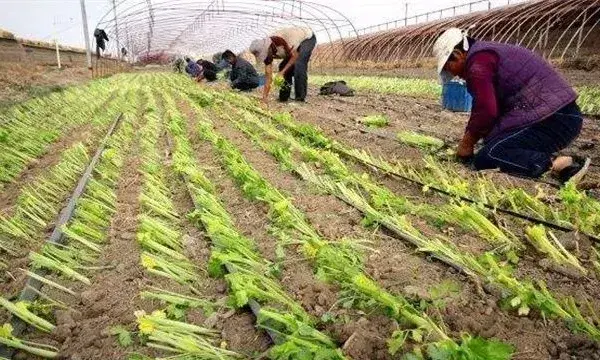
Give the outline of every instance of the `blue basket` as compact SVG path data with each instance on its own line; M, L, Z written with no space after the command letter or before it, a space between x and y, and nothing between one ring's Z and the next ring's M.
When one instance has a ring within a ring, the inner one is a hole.
M443 84L442 99L442 104L443 108L451 111L460 112L470 112L472 107L472 96L468 93L466 85L462 82L456 81L451 81Z

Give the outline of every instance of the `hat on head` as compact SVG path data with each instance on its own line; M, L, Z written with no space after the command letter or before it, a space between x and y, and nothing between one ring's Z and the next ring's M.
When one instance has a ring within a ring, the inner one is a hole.
M256 58L258 62L264 62L268 55L268 51L271 44L271 38L265 38L263 39L258 39L253 41L250 46L249 50Z
M445 71L444 68L455 48L459 44L463 41L463 49L467 52L469 49L469 43L467 37L467 32L457 28L450 28L443 33L435 42L433 48L433 53L437 61L437 72L440 77L440 82L443 83L450 81L453 77L453 75Z

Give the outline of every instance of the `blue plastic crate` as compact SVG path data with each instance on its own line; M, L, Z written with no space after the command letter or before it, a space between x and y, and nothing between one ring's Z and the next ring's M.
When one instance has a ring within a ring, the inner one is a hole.
M470 112L472 107L472 96L468 93L467 88L465 83L460 81L451 81L443 84L442 99L442 104L443 108L451 111L460 112Z

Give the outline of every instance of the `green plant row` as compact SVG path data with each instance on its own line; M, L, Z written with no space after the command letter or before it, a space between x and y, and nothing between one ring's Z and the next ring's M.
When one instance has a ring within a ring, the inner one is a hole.
M167 182L164 165L159 152L159 139L163 126L154 94L148 89L145 93L147 102L144 113L145 124L139 132L140 146L142 185L139 198L140 206L140 213L138 217L137 241L141 248L140 259L141 264L149 275L162 277L189 288L191 292L200 293L196 288L201 284L202 280L199 269L184 253L183 235L180 229L182 219L175 209ZM185 322L185 316L187 309L196 308L204 310L206 316L210 316L215 307L208 301L185 294L181 291L174 292L155 287L151 287L139 295L143 298L160 302L165 307L148 314L142 310L135 311L137 326L142 343L146 346L177 354L183 358L190 357L219 360L238 358L239 355L216 345L219 335L217 331ZM129 332L123 328L118 327L112 329L122 346L130 346L133 341Z
M53 220L60 209L63 201L80 177L89 162L89 155L85 146L79 142L63 152L60 162L30 185L23 188L15 206L12 216L6 217L0 214L0 249L6 253L1 256L16 255L24 240L28 240L28 246L40 231L48 226L49 221Z
M139 200L141 205L142 214L139 218L139 223L137 239L142 249L141 256L141 263L147 272L174 280L180 284L189 286L193 291L198 292L195 288L198 284L200 277L198 268L183 255L182 235L179 230L181 219L171 200L171 190L166 186L164 170L160 162L160 156L157 148L159 129L159 116L154 96L150 94L145 116L149 125L140 133L142 155L144 154L141 172L144 180Z
M435 225L446 224L458 225L466 230L471 230L495 248L503 251L514 250L519 250L523 248L516 236L507 230L496 225L486 218L486 213L475 205L467 204L457 200L445 206L437 207L425 203L417 204L406 198L396 194L388 188L378 184L366 174L360 174L350 170L337 154L327 149L311 147L309 143L304 143L303 138L297 139L290 133L276 128L276 123L271 122L268 118L257 118L251 113L241 110L243 121L234 121L235 125L250 136L257 142L261 143L261 136L269 136L276 142L263 143L262 147L280 160L286 163L291 160L288 148L299 153L304 161L317 164L338 181L342 181L348 185L361 188L370 195L371 202L376 208L384 210L389 208L399 214L406 215L414 215L426 218ZM291 116L282 114L276 116L278 124L286 123L294 126Z
M350 88L361 91L367 91L388 94L393 94L409 96L422 97L432 99L440 99L442 92L442 87L436 81L423 79L411 78L397 78L369 76L345 76L341 76L347 83ZM309 84L320 86L328 82L340 80L340 76L311 75L309 78Z
M304 214L293 205L289 198L283 195L258 173L244 158L237 148L227 140L215 132L211 124L206 121L199 121L199 132L202 138L212 143L219 154L223 164L238 183L245 195L253 200L262 202L269 206L269 215L274 233L285 243L298 245L298 250L314 264L316 273L321 279L339 284L342 288L355 294L356 298L363 299L386 312L392 318L406 326L394 334L390 350L394 352L401 348L405 339L410 338L413 342L429 344L425 351L431 356L436 352L454 356L460 353L470 352L475 344L483 345L479 347L484 357L491 352L503 358L509 358L512 351L510 346L491 340L486 340L466 336L457 342L449 337L444 329L425 314L413 307L405 298L391 294L383 289L365 274L362 267L362 256L357 250L357 244L346 242L331 242L322 237L305 218Z
M497 226L486 217L494 215L477 205L465 203L457 199L450 199L449 204L437 208L427 204L415 204L408 199L400 196L371 180L368 175L351 172L340 158L331 149L342 146L329 140L317 129L305 124L303 125L296 123L289 114L280 114L259 119L244 109L242 121L235 121L236 125L248 133L250 123L258 129L248 135L255 137L263 135L268 135L280 143L262 146L285 164L285 156L290 152L285 150L290 148L300 153L304 161L316 163L325 169L335 180L360 189L369 195L371 205L381 211L392 210L397 214L423 217L435 225L452 224L474 232L484 241L493 246L495 251L505 253L513 261L518 252L524 250L524 243L506 228ZM523 238L529 241L536 250L546 256L557 265L569 267L586 275L587 271L576 258L557 242L551 241L545 236L528 236ZM225 96L226 103L236 102L237 96ZM291 131L291 133L278 129L277 124ZM300 139L295 139L293 134L298 134Z
M172 97L167 94L165 98L166 113L169 120L169 129L174 141L173 164L175 171L184 178L197 208L188 217L205 230L212 243L211 256L208 273L212 276L224 277L230 290L230 301L235 308L248 306L251 300L262 305L257 317L259 327L267 330L275 337L276 343L269 351L269 358L274 359L296 359L307 358L340 360L345 358L334 342L326 335L315 329L316 320L305 311L300 304L286 293L277 280L279 272L277 265L265 260L259 253L253 240L246 237L239 233L232 219L217 197L214 186L203 174L196 162L191 145L187 137L186 123L176 106Z
M547 194L538 187L538 193L533 195L521 188L498 184L484 175L478 174L473 178L467 178L451 167L441 163L432 156L426 156L421 163L403 162L397 161L392 163L380 157L373 156L366 151L349 147L340 142L329 139L316 127L305 124L294 124L286 121L287 115L275 117L261 109L248 98L238 97L228 97L238 105L277 121L294 133L300 134L306 141L314 146L331 150L364 164L368 167L375 167L387 173L411 179L426 185L422 191L428 191L431 186L445 191L454 196L472 199L480 204L496 208L504 208L542 220L573 228L596 237L600 236L600 202L590 196L584 191L577 190L573 184L569 183L554 194Z
M85 169L89 160L88 150L82 143L78 143L64 151L59 162L45 173L41 175L30 184L22 188L10 215L0 213L0 249L10 255L15 255L22 246L30 249L40 241L39 237L43 231L57 215L61 208L64 199L70 192ZM94 126L101 130L105 129L108 125L114 121L124 101L114 101L100 114L93 121Z
M103 81L93 83L87 86L70 90L31 102L28 109L15 109L10 112L10 121L0 127L0 189L7 183L11 181L38 157L46 151L48 145L57 141L66 132L76 127L88 123L104 110L103 107L113 93L116 83Z
M86 272L94 269L94 265L102 250L102 245L106 242L111 219L116 210L116 187L123 165L124 157L134 135L134 103L123 107L124 119L119 129L108 140L107 145L82 197L78 201L73 217L69 221L62 229L64 242L60 244L47 243L37 252L30 252L30 270L41 270L57 277L57 281L50 280L48 276L43 276L32 272L28 274L54 290L74 295L73 291L67 286L58 283L64 281L77 281L87 285L92 284ZM2 306L11 313L38 330L49 333L55 327L47 318L53 308L67 308L67 305L58 300L54 300L42 291L38 291L42 300L31 303L22 301L14 303L2 298ZM56 349L44 347L47 357L57 357ZM5 338L18 344L19 340L14 338L8 333ZM36 352L33 348L23 349L27 351Z
M504 227L496 225L487 218L493 218L494 214L477 204L466 203L458 199L450 199L449 204L437 208L423 204L415 205L405 198L395 194L388 189L380 186L371 181L368 176L350 173L341 159L333 152L327 149L312 148L310 140L304 137L295 142L292 133L280 138L301 151L306 160L322 162L331 174L338 181L350 182L370 194L371 202L376 208L385 210L389 207L400 214L412 214L426 218L435 224L442 222L460 226L464 229L471 230L478 234L482 239L508 255L509 260L524 249L525 245L517 236ZM557 241L549 241L543 227L537 227L538 231L531 231L532 227L528 227L526 232L527 236L522 238L531 244L533 248L559 266L566 266L587 276L587 271L575 256L570 253ZM274 117L275 123L295 130L299 133L300 128L288 114L282 114ZM258 122L265 133L277 135L281 132L265 129L269 121ZM302 130L305 134L315 134L319 130L304 126ZM530 236L536 232L541 236ZM368 163L373 162L366 157ZM436 169L441 170L437 165Z

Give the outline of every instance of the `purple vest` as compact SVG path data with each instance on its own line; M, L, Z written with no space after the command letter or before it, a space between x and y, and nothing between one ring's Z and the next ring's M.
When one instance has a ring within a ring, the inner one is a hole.
M467 63L467 72L469 59L475 54L481 51L492 51L496 53L499 59L498 67L495 82L495 87L499 110L499 117L494 127L485 140L486 142L498 136L542 121L577 99L577 95L573 89L559 73L554 70L550 64L533 52L525 48L511 45L494 42L477 41L473 44L468 52Z

